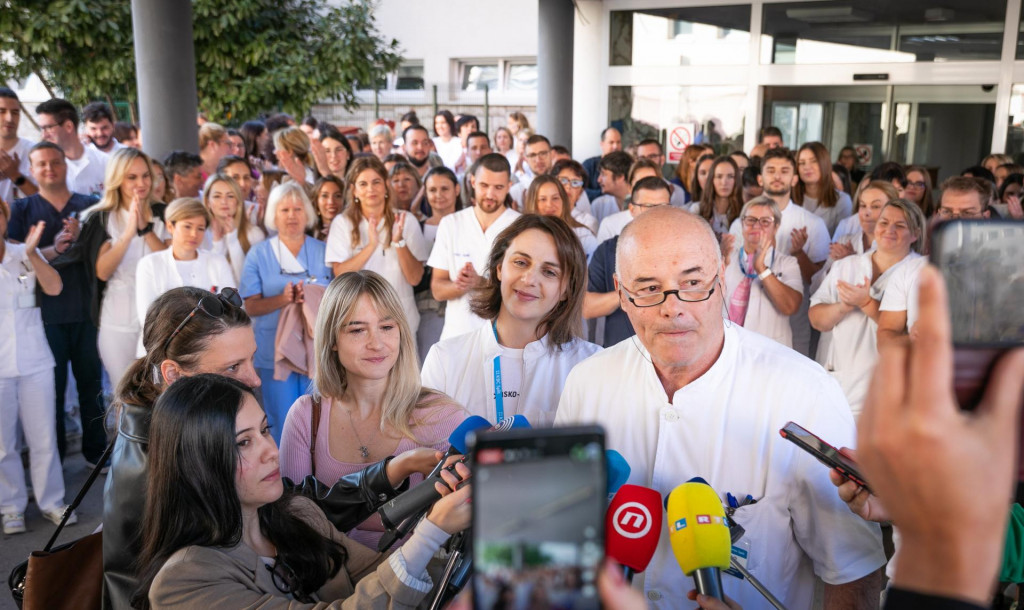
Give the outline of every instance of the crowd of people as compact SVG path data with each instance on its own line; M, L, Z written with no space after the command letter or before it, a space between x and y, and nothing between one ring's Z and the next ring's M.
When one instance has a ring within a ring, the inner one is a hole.
M750 154L693 143L673 167L657 139L628 142L614 125L600 132L601 155L579 161L531 127L518 111L492 135L481 131L478 118L442 110L425 126L414 113L356 131L278 113L233 129L202 120L198 151L174 151L159 161L142 152L138 130L116 122L109 106L51 99L36 108L42 141L17 137L21 108L15 92L0 87L0 304L0 508L5 536L26 531L27 488L19 448L28 447L32 491L41 514L57 524L66 509L61 463L66 454L66 403L80 406L84 459L107 474L104 507L104 603L107 608L257 605L275 597L353 607L415 607L432 588L433 555L450 535L469 527L468 486L446 495L390 556L375 553L385 529L373 510L433 469L453 430L470 414L495 422L522 414L536 427L597 422L631 467L630 481L666 493L697 475L720 492L753 499L733 516L746 529L745 566L791 609L811 607L817 577L824 582L824 607L877 607L886 561L880 529L863 507L879 500L837 478L838 495L822 466L777 436L787 421L796 421L837 446L855 447L860 414L878 428L879 361L919 337L936 341L935 304L917 294L929 281L927 235L931 223L960 218L1023 218L1024 169L1004 155L991 155L935 188L928 168L891 163L861 168L852 147L832 152L819 142L784 143L780 130L767 126ZM689 588L663 539L641 586L653 607L679 607ZM744 608L764 603L744 581L727 577L725 591ZM471 473L461 465L444 475L451 488ZM111 463L99 463L109 438L115 438ZM882 459L864 456L880 472Z

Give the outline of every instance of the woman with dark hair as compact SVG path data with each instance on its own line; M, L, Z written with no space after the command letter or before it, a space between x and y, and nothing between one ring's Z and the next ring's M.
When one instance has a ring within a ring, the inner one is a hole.
M1001 217L1019 218L1024 217L1024 210L1021 205L1022 197L1022 193L1024 193L1024 174L1015 173L1007 176L1003 182L999 189L999 203L993 205L997 210Z
M315 239L326 242L333 219L344 209L344 190L345 186L343 180L332 174L321 178L314 184L312 198L317 218L316 223L310 233Z
M135 599L142 608L300 607L327 600L335 608L413 608L421 602L432 585L425 567L449 536L469 526L469 485L451 493L440 484L437 490L448 497L438 500L404 546L387 558L352 541L335 529L322 511L310 499L285 493L280 473L278 448L270 434L266 416L247 385L215 375L199 375L177 383L161 396L153 410L150 447L152 476L145 511L141 582ZM442 475L454 489L459 477L447 472ZM459 476L469 477L469 469L459 464Z
M742 194L742 185L740 171L735 161L729 156L721 156L714 160L710 167L708 179L711 185L704 188L697 208L696 213L709 222L717 237L727 234L733 221L738 218L743 207Z
M318 170L321 176L333 176L343 181L353 156L352 150L347 138L342 135L338 129L325 123L321 123L319 141L312 141L312 147Z
M582 340L582 303L587 281L586 258L580 242L572 228L559 218L528 213L518 218L497 236L492 247L482 281L472 294L471 306L474 313L491 323L469 333L443 340L432 347L423 365L423 385L446 393L473 413L495 422L515 414L524 414L535 427L549 427L552 423L566 377L575 364L599 351L601 347Z
M688 202L695 199L690 189L692 185L697 161L701 157L713 152L711 148L705 148L703 145L695 144L686 148L683 153L679 163L676 167L676 174L670 181L674 184L683 188L686 192Z
M792 200L824 220L830 235L835 234L838 223L852 214L852 201L849 195L837 189L832 179L830 155L824 145L819 142L807 142L800 147L797 154L797 171L799 179L792 191Z
M462 209L462 204L458 179L452 170L443 166L430 169L424 177L424 198L429 208L430 214L420 223L427 252L432 250L441 220L446 216ZM439 339L444 326L444 302L435 299L430 289L432 270L428 265L424 267L424 276L414 290L415 299L420 320L416 333L419 361L422 365L428 351Z
M454 115L448 110L440 110L434 117L434 136L432 140L438 154L446 167L454 168L462 155L463 149L461 140L456 132Z
M914 165L906 167L906 178L907 182L905 192L905 198L915 203L920 207L926 218L931 218L935 212L936 206L933 196L933 187L930 173L929 173L926 167Z
M703 192L707 187L707 182L710 175L710 170L715 158L713 154L704 154L696 160L693 166L691 181L687 188L690 196L690 201L700 202L703 196Z
M143 336L146 355L133 363L117 388L114 407L118 409L118 432L104 493L103 520L104 608L128 608L130 595L135 590L144 496L148 486L148 449L153 405L166 388L182 379L202 373L214 373L232 378L250 387L259 387L261 383L253 364L256 344L250 318L241 307L241 300L232 289L216 295L200 288L182 287L167 291L156 300L146 313ZM372 498L376 504L380 493L389 498L400 492L395 488L419 467L412 454L373 465L357 475L338 481L330 492L312 480L303 482L302 491L316 496L319 503L331 511L332 521L341 529L348 530L368 517L377 506L365 504L363 498Z
M558 178L545 174L535 178L531 184L524 199L524 213L558 217L571 227L579 239L588 259L599 244L596 236L590 229L578 221L572 216L571 207L566 191Z
M247 121L240 126L239 131L244 141L244 147L245 155L255 167L262 171L264 160L262 152L269 142L269 134L263 121Z
M849 170L843 165L835 162L832 166L831 178L837 191L853 196L853 186Z
M415 217L419 209L422 185L419 173L410 163L400 162L393 165L389 172L389 181L395 196L392 207L396 210L411 212Z

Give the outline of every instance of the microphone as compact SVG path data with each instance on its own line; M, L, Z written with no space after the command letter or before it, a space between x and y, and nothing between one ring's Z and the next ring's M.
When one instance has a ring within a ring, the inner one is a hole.
M446 460L453 455L462 455L466 454L467 439L469 434L478 430L491 427L490 422L481 416L475 415L471 415L464 420L450 435L448 440L449 447L435 467L427 477L435 476L441 471Z
M440 482L446 485L440 474L441 469L435 468L436 472L426 478L418 485L406 492L394 498L379 508L378 513L386 529L393 530L408 518L428 508L443 496L434 487L434 482ZM528 421L523 415L516 415L511 418L506 418L489 429L495 430L505 430L531 427ZM476 433L472 430L469 430L465 437ZM470 458L464 457L461 461L464 463ZM465 450L465 443L460 444ZM454 466L448 470L454 471Z
M649 564L658 545L663 521L662 500L658 492L650 488L628 484L622 486L615 495L606 514L606 554L624 567L626 579L631 582L634 574L645 570Z
M631 473L631 469L628 463L622 455L618 451L606 448L607 495L608 502L611 502L615 494L627 481ZM661 518L657 517L660 523Z
M666 511L670 544L674 555L684 574L693 577L697 591L701 594L724 600L720 570L730 568L731 550L731 540L729 527L720 498L710 486L702 483L689 482L676 487L669 496Z

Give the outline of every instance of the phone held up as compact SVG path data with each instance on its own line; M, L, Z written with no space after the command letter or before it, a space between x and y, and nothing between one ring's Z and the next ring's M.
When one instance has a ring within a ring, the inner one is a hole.
M577 609L600 609L596 580L604 553L604 515L606 504L605 432L598 426L544 429L517 429L482 433L471 440L474 460L472 537L474 565L473 592L474 608L515 607L553 607Z
M870 492L870 489L864 477L860 474L854 461L841 453L834 447L799 425L791 421L786 424L780 431L782 437L792 442L830 468L837 470L845 476Z

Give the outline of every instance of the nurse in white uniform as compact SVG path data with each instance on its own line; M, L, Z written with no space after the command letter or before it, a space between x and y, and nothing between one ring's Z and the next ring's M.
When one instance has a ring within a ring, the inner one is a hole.
M200 200L193 198L179 198L170 203L165 212L166 227L171 236L171 246L165 250L147 255L138 264L136 271L136 311L138 319L144 320L149 306L163 293L173 288L188 286L205 289L216 294L224 287L238 288L232 270L224 256L200 250L210 218L209 213ZM146 355L140 338L137 357Z
M36 279L45 294L56 297L63 288L59 274L47 264L37 248L44 226L43 221L31 228L23 245L5 241L10 208L0 199L0 336L5 337L0 343L0 506L4 535L27 532L24 514L28 501L21 455L17 445L18 427L22 427L29 450L30 472L34 496L41 511L51 520L63 512L65 490L56 440L54 402L54 360L45 336L40 310L36 303Z
M486 281L473 293L472 309L488 323L473 332L440 341L428 353L422 371L422 385L446 393L470 412L494 422L518 414L524 415L534 427L550 427L567 374L579 362L600 351L600 347L581 339L582 302L586 283L586 262L582 248L572 229L559 218L528 214L518 218L496 237L484 274Z
M524 198L524 214L538 214L560 218L571 227L581 243L588 261L598 244L597 239L592 231L573 217L566 190L556 177L549 175L542 175L534 179Z
M105 180L106 190L100 202L85 212L85 223L94 214L108 212L106 228L109 239L100 248L96 264L96 278L107 283L101 306L98 340L99 353L112 383L115 387L127 368L133 363L141 332L141 322L138 316L135 294L137 264L145 255L166 249L166 245L155 233L149 201L152 183L152 170L148 156L135 149L125 148L116 151L110 156Z
M245 209L244 196L239 185L225 174L217 173L208 178L203 191L203 201L210 213L211 223L204 239L203 249L222 255L230 262L236 284L240 284L245 259L252 246L264 240L266 236L259 227L251 223Z
M397 211L392 206L395 200L384 165L374 157L360 157L353 162L348 172L345 210L332 221L327 242L325 262L332 266L336 277L350 271L368 270L377 272L390 283L398 295L413 335L419 326L419 314L416 304L413 289L421 280L424 272L424 262L430 254L418 222L412 213Z
M821 331L832 331L832 339L822 364L840 383L855 416L859 415L878 355L876 338L879 307L889 280L899 267L919 258L925 239L923 232L925 220L919 207L905 200L897 199L886 204L877 221L875 231L876 250L847 257L835 263L822 284L812 297L809 315L812 326Z

